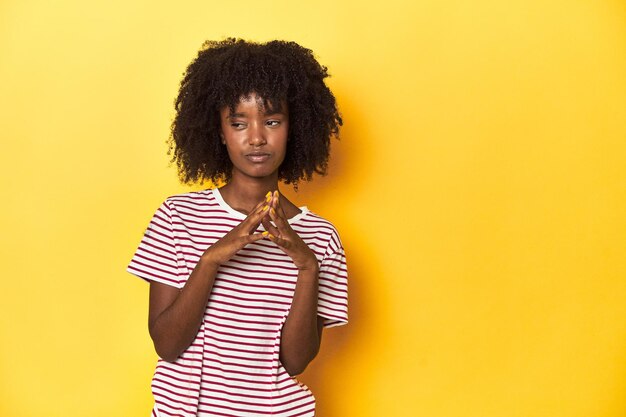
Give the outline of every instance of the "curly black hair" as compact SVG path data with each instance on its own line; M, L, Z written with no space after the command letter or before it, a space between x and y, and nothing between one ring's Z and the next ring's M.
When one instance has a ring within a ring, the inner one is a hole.
M221 41L205 41L197 56L186 69L175 103L176 114L171 126L168 155L175 151L170 163L176 161L180 181L187 184L209 180L215 184L221 181L227 182L231 179L232 165L225 146L220 139L220 110L228 106L233 112L241 98L255 93L271 108L287 104L289 115L289 137L285 158L278 171L278 179L297 188L299 180L310 181L314 172L325 176L328 164L331 137L338 138L342 120L337 108L335 97L323 81L329 75L326 67L319 64L310 49L305 48L294 42L276 40L265 43L257 43L234 38L228 38Z

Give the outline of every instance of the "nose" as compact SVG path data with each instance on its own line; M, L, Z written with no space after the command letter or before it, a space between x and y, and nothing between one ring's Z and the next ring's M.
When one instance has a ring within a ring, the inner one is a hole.
M251 146L258 147L263 145L267 142L262 128L256 123L249 127L249 133L248 142Z

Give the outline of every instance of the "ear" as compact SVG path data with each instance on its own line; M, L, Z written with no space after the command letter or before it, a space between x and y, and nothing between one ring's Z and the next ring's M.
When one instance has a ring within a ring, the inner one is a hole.
M224 145L225 145L225 139L223 134L220 130L219 136L220 136L221 143Z

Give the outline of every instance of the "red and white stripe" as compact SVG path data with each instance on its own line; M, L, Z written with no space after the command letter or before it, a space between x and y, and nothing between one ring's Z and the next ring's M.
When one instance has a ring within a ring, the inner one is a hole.
M289 257L272 241L264 239L248 245L219 269L206 309L203 322L193 343L172 363L159 359L152 382L152 391L156 402L152 416L230 416L272 415L278 417L313 416L315 412L315 398L309 389L286 372L279 359L280 333L291 304L297 277L297 270ZM139 246L127 267L127 271L148 281L154 281L181 288L206 249L244 219L245 215L228 206L216 188L171 196L164 201L153 216ZM291 226L314 252L320 262L318 315L324 318L325 328L347 323L347 273L345 255L338 233L331 223L302 206L301 213L289 220Z

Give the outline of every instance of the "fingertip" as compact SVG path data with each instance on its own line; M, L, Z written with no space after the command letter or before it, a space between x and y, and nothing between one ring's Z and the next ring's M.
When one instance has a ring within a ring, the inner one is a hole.
M250 237L250 241L254 241L253 242L263 239L265 236L262 234L259 233L255 234L249 235Z

